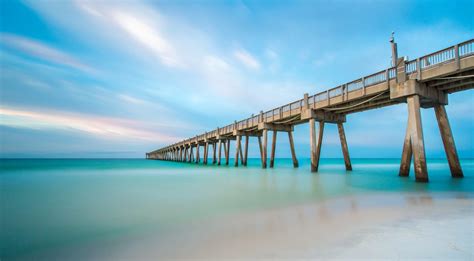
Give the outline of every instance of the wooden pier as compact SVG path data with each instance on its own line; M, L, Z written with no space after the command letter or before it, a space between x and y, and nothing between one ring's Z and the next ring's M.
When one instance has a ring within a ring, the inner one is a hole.
M412 158L413 159L416 181L427 182L428 178L420 108L434 108L452 177L463 177L463 175L445 107L448 103L448 94L474 88L474 39L469 40L410 61L397 56L397 44L391 38L393 68L389 68L313 95L304 94L304 98L259 114L251 117L159 149L145 154L147 159L154 159L196 163L200 163L199 147L204 146L203 164L208 164L209 149L212 145L212 164L229 164L230 142L236 141L235 166L247 166L249 138L254 137L258 140L262 168L267 168L268 132L272 133L272 140L269 167L274 167L276 141L278 132L286 132L288 136L294 167L299 167L293 140L293 130L295 125L309 122L310 127L311 171L316 173L318 170L325 123L337 124L346 170L352 169L344 128L347 114L354 113L402 103L406 103L408 108L408 122L404 141L399 176L408 176ZM221 163L222 149L224 153L225 162Z

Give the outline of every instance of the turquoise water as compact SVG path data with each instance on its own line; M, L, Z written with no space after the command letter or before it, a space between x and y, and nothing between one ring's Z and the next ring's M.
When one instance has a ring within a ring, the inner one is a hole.
M88 244L109 246L118 240L133 240L151 233L164 236L192 222L202 220L223 218L227 215L321 201L343 196L387 192L459 193L462 197L474 193L474 159L461 160L465 179L451 179L446 160L428 160L430 184L414 183L413 169L409 178L398 178L399 159L353 159L353 171L346 173L342 159L322 159L318 174L312 174L309 170L309 159L300 159L300 168L294 169L290 159L277 159L274 169L260 169L260 159L250 159L248 167L219 166L136 159L2 159L0 167L0 249L2 258L33 257L38 253Z

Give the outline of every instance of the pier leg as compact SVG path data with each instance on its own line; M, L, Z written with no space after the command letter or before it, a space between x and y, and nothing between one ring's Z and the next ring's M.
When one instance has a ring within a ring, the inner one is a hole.
M227 140L226 156L226 165L229 165L229 158L230 144L230 140Z
M324 127L324 123L323 121L319 121L319 127L318 138L316 141L316 137L315 120L311 118L309 122L310 126L310 132L311 154L311 170L312 172L316 172L318 171L320 156L322 142Z
M241 164L243 165L244 163L244 159L242 149L242 145L240 145L239 151ZM242 141L242 136L241 139Z
M206 164L207 166L208 160L208 144L210 143L206 142L204 148L204 153L203 164Z
M407 128L403 147L402 156L399 173L399 176L404 177L408 177L409 175L412 156L411 140L410 129L410 116L407 122Z
M275 153L276 145L277 131L275 130L273 130L272 145L270 159L270 168L272 168L274 167L274 163Z
M414 158L414 165L416 181L419 182L428 182L428 176L426 162L424 143L423 134L422 124L420 110L420 103L418 95L414 95L407 98L409 117L410 117L409 122L411 140L412 150Z
M200 154L199 156L200 149L200 145L198 144L196 148L196 163L199 164L200 162Z
M258 140L259 148L260 155L262 167L263 167L263 154L262 143L261 138L262 137L258 136Z
M236 137L236 150L234 166L237 167L238 167L239 163L239 155L241 144L241 137L242 136L238 135Z
M219 138L218 145L218 155L217 164L218 166L221 165L221 157L222 143L220 139Z
M288 134L289 141L291 153L292 155L292 159L294 168L298 168L299 164L297 159L296 156L294 144L293 138L292 131L289 131Z
M267 129L264 129L263 132L263 136L262 153L262 168L266 168L267 166L267 135L268 137L267 132L268 132Z
M224 159L226 156L227 152L227 148L226 143L227 145L226 141L227 142L225 139L223 143L224 155Z
M213 145L213 159L212 164L216 164L217 159L216 158L216 142L214 142Z
M338 123L337 123L339 135L341 143L342 150L344 158L346 170L350 171L352 168L350 159L349 154L346 138L344 129L343 124L344 123L340 122Z
M457 178L462 178L463 174L456 149L454 140L445 108L445 105L438 105L434 107L437 120L445 151L448 161L452 177Z
M248 154L248 150L249 136L247 135L245 136L244 157L244 161L243 165L246 166L247 166Z

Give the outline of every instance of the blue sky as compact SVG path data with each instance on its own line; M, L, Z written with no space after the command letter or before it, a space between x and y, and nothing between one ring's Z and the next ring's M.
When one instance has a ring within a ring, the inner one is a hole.
M145 152L232 122L301 98L305 92L312 94L386 68L390 63L389 33L395 31L400 55L412 58L473 38L474 3L468 1L210 1L0 1L0 118L0 157L143 157ZM351 157L400 157L407 120L406 106L403 104L348 116L345 126ZM451 95L447 109L460 157L474 157L473 124L474 94L472 90ZM422 110L427 157L445 157L433 109ZM336 126L327 124L321 153L323 157L342 157ZM307 124L295 127L295 140L298 157L309 157L309 136ZM287 136L280 134L277 145L277 157L289 157ZM258 154L253 142L250 157Z

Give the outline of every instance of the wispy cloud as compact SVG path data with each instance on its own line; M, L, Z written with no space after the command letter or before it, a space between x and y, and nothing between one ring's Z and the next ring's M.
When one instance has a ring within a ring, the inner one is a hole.
M104 138L119 138L126 139L149 140L156 142L167 142L176 141L178 137L174 137L154 131L149 131L144 128L144 124L134 121L112 118L101 117L75 113L67 113L55 111L43 111L11 108L5 107L0 107L0 125L20 128L37 129L67 129L79 131L100 136Z
M258 60L248 52L246 50L240 49L241 50L236 50L234 53L234 57L247 68L255 70L259 70L261 66Z
M0 36L0 41L2 44L14 49L18 50L26 54L34 57L48 62L70 67L89 73L95 71L90 67L83 63L71 55L58 49L36 40L16 35L2 33Z
M158 56L164 65L175 67L182 66L181 61L171 43L155 28L154 28L144 20L131 14L123 12L115 12L112 17L116 23L138 42Z
M119 94L117 95L119 99L125 102L141 105L149 103L148 102L144 100L124 94Z

